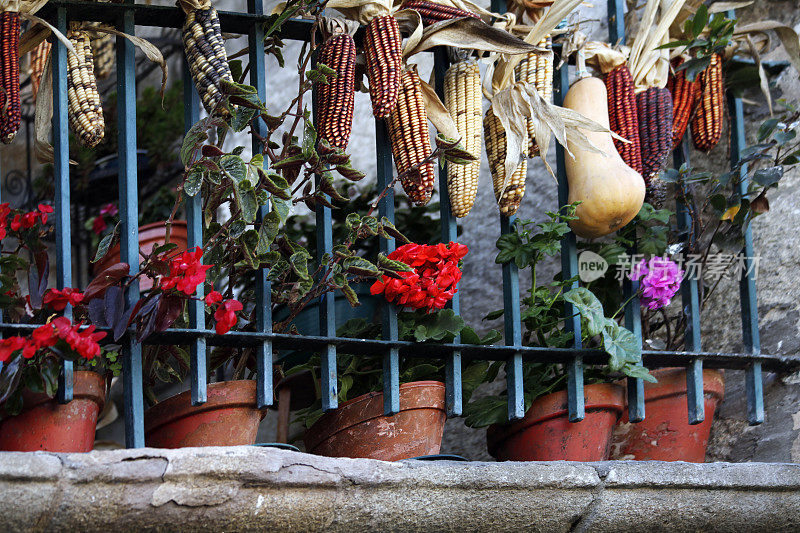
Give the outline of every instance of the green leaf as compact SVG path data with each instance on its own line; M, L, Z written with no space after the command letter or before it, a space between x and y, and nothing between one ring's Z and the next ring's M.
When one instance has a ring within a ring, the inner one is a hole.
M230 127L236 132L240 132L247 128L252 119L258 114L258 110L250 107L242 106L237 106L232 111L230 119Z
M303 136L302 153L305 159L310 159L315 153L315 147L317 135L316 131L311 120L306 120Z
M649 382L653 383L657 383L657 379L651 375L648 369L642 366L633 364L625 364L622 369L622 371L627 377L642 379Z
M259 229L259 236L258 243L256 247L256 253L260 255L268 252L278 233L280 226L280 219L278 213L271 211L265 215L261 222L261 226Z
M485 397L466 404L464 410L465 417L464 422L466 426L473 428L482 428L494 424L505 424L508 420L508 398L506 395Z
M708 23L708 7L702 3L698 8L693 18L692 27L692 33L694 38L699 37Z
M184 166L189 166L193 157L194 153L204 141L208 139L208 136L206 132L209 126L207 119L203 119L194 124L187 133L183 140L180 152L181 160Z
M99 244L96 254L94 258L91 262L96 263L106 255L110 247L117 232L120 223L118 222L115 226L113 231L102 239Z
M308 268L308 258L307 254L300 252L295 252L289 257L289 262L293 270L297 275L300 279L305 280L309 279Z
M605 323L602 330L604 350L609 354L609 366L612 371L620 371L624 367L625 363L637 363L641 361L641 348L636 338L632 332L619 326L616 322L610 319L605 319Z
M244 221L249 224L255 223L258 207L258 202L255 193L252 189L245 190L245 184L237 189L236 198Z
M360 257L349 257L343 261L342 266L346 272L359 276L378 276L382 273L379 268L369 261Z
M273 211L277 213L281 224L285 223L289 215L291 208L291 204L285 200L274 196L272 196L270 200L271 200Z
M199 193L201 189L204 177L207 172L202 166L195 165L189 171L184 181L183 188L185 194L190 197L193 197Z
M572 303L575 308L586 321L587 331L590 336L594 336L599 334L603 331L606 320L601 302L597 298L590 290L582 287L578 287L566 292L563 297L567 302Z
M246 179L247 175L246 165L243 159L236 155L229 155L231 154L221 157L220 162L220 166L225 173L237 186Z
M764 187L768 187L777 183L784 175L784 168L780 165L756 170L753 175L753 180L760 185Z

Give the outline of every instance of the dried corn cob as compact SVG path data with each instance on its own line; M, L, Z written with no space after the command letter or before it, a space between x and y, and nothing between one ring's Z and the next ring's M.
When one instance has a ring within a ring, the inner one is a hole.
M494 192L502 215L509 217L516 213L525 191L525 182L527 171L527 159L523 158L506 184L505 177L506 141L506 135L501 122L490 106L484 118L484 132L487 156L492 177ZM527 138L523 138L523 155L527 149Z
M621 157L626 164L641 174L643 170L643 166L639 135L640 128L638 122L636 97L634 93L634 85L628 66L623 64L608 72L605 77L605 83L607 90L610 130L631 142L627 143L614 139L614 143Z
M482 93L479 69L476 60L455 62L447 71L444 80L444 103L451 115L461 136L463 145L467 152L479 158L481 140ZM447 168L447 177L448 193L453 215L458 218L466 216L472 207L477 190L480 161L476 160L463 165L449 164Z
M524 82L534 86L539 95L548 102L552 101L553 79L553 65L552 40L550 36L547 36L538 43L538 47L548 49L550 53L544 54L533 52L527 54L527 57L520 62L515 69L516 80ZM532 120L528 119L526 121L529 138L529 153L532 154L538 151L536 144L535 133Z
M723 106L724 94L721 56L714 54L711 58L711 63L699 76L698 81L700 85L701 94L695 114L691 121L691 133L694 146L699 150L707 152L714 148L720 141L723 117Z
M187 13L183 27L183 38L187 59L196 88L206 110L210 113L225 115L229 112L224 106L220 106L224 99L221 89L222 80L232 81L232 76L228 63L221 32L219 20L216 9L210 7L209 9L195 10Z
M425 160L431 154L431 148L427 118L419 76L414 70L407 70L402 74L398 101L388 120L389 135L396 167L400 175ZM434 187L434 164L430 161L423 164L401 179L401 183L408 197L417 205L426 205L429 201Z
M111 75L113 71L115 63L115 55L114 38L108 34L104 34L91 40L95 64L95 75L97 79L104 79Z
M447 6L428 0L410 0L403 3L403 8L416 10L420 15L424 25L430 25L440 21L466 17L480 18L477 14L451 6Z
M367 64L367 73L373 113L376 118L387 118L396 106L400 84L402 51L402 39L397 21L391 14L373 18L368 25L364 39L364 47Z
M2 66L2 90L3 96L0 100L2 112L0 116L0 140L6 144L10 143L14 138L19 128L21 117L19 79L20 75L19 64L19 48L20 26L19 13L14 11L4 11L0 16L0 34L2 34L2 47L0 51Z
M356 48L352 36L347 33L332 35L322 46L319 56L319 63L323 64L336 71L337 75L329 78L326 83L319 84L318 89L319 103L318 107L320 111L317 124L318 136L324 139L332 146L345 149L348 143L352 127L354 103Z
M665 183L658 179L658 174L671 150L672 144L673 106L670 92L665 88L651 87L636 95L643 170L642 175L645 181L647 191L646 200L653 205L658 207L663 203L665 191Z
M50 52L51 45L47 40L43 41L32 51L29 70L29 74L31 82L32 94L33 100L35 101L37 97L42 75L43 73L47 58Z
M94 73L94 65L90 38L88 32L80 30L71 30L67 36L72 43L76 54L69 53L67 58L68 68L68 118L70 126L82 145L88 147L94 147L101 141L104 135L104 120L101 102Z
M669 75L667 86L672 96L673 102L673 126L672 145L673 149L677 148L680 144L684 136L696 104L700 95L700 86L697 80L693 81L686 80L686 70L676 70L683 62L683 58L677 58L673 63L674 72Z

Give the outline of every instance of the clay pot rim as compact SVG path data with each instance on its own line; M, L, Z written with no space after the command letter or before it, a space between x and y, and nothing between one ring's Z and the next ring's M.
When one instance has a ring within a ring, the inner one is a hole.
M487 428L487 449L494 458L496 449L503 441L533 425L542 423L568 414L568 408L559 407L568 401L566 388L535 399L524 418L506 425L493 424ZM622 414L625 407L625 388L613 383L597 383L584 386L585 406L585 412L613 410L618 412L618 416ZM537 415L537 411L541 413Z
M191 405L191 390L184 391L169 397L146 410L144 414L145 435L180 419L213 410L242 407L260 411L262 420L266 415L268 408L258 409L256 405L256 382L252 380L236 380L211 383L207 385L207 400L204 404L196 406ZM222 389L227 389L227 394L221 394Z
M653 401L678 396L684 396L688 393L686 382L686 369L681 367L655 369L651 372L659 383L644 382L645 389L647 396L647 401ZM711 395L717 397L720 402L724 399L725 386L723 373L714 369L703 369L703 389L704 395Z
M380 410L366 415L354 421L343 425L342 420L355 405L383 397L383 391L374 391L359 396L340 404L335 411L325 413L307 429L303 440L310 454L320 443L349 428L375 419L385 417L383 410L383 401L380 402ZM404 407L401 402L400 411L405 412L423 409L430 409L445 410L445 386L442 382L430 380L404 383L400 385L400 393L419 388L424 389L434 389L442 393L429 394L429 400L426 405L417 405L413 407Z
M95 402L99 407L99 411L103 410L105 404L106 390L106 379L100 374L90 370L75 370L73 373L73 400L89 400ZM23 411L29 410L51 401L55 401L55 399L48 396L44 393L39 393L23 392L24 396Z

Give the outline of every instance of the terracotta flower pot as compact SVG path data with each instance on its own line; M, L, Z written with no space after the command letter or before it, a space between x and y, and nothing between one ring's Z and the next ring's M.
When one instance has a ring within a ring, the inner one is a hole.
M535 400L523 419L507 425L491 425L487 431L488 452L499 461L541 461L558 460L581 461L599 461L608 459L611 433L624 408L624 388L614 384L593 384L585 386L585 418L582 422L570 423L568 417L568 400L566 390L549 394Z
M166 221L160 221L139 227L139 246L141 251L148 254L156 247L165 243L166 235ZM174 251L186 251L188 241L186 221L174 220L171 228L170 241L178 246ZM109 250L101 260L93 265L92 270L93 274L97 274L120 261L120 247L118 243ZM154 280L143 275L140 279L140 290L146 290L152 288Z
M688 416L686 371L682 368L657 369L651 373L658 379L658 383L645 383L645 420L635 424L628 423L627 412L615 429L613 437L612 459L623 459L700 462L705 462L706 449L716 409L724 396L724 379L721 372L713 370L703 370L705 410L705 421L696 425L688 425Z
M75 371L73 375L73 400L66 404L61 404L44 394L23 393L24 407L19 415L3 419L0 423L0 451L44 451L64 453L89 452L93 447L98 416L103 407L105 400L106 385L103 377L95 372L87 371Z
M148 447L161 448L172 448L210 446L254 445L260 422L267 412L256 408L256 382L252 380L241 380L208 384L207 402L198 406L191 406L191 391L185 391L160 402L145 412L145 442Z
M400 412L392 416L384 416L382 392L368 393L341 404L337 410L323 415L309 428L304 437L305 449L310 453L333 457L368 458L392 461L439 453L446 417L444 384L436 381L421 381L400 384Z

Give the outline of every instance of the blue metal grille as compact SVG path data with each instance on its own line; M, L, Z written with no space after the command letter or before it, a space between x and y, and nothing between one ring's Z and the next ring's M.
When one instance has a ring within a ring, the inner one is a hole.
M398 340L397 313L389 306L384 307L382 340L336 338L333 294L323 296L319 306L320 336L299 336L272 333L271 294L266 270L259 272L256 285L257 325L256 332L231 332L221 337L205 327L201 302L189 303L189 329L170 329L147 339L150 344L190 344L192 404L198 405L206 402L206 351L208 346L251 346L257 349L257 391L259 407L272 405L272 349L298 349L322 354L322 399L324 411L337 408L336 351L358 354L383 354L385 413L399 412L399 360L406 355L419 356L413 343ZM426 355L446 362L447 409L449 417L461 415L461 362L478 359L506 362L509 420L524 417L523 361L563 363L568 366L569 419L574 422L584 419L583 365L604 364L608 357L601 350L581 348L580 321L568 304L566 327L575 334L572 347L561 349L523 346L518 273L513 263L502 267L505 331L505 346L477 346L454 343L426 345ZM687 322L686 352L643 351L644 364L650 368L682 366L687 368L690 424L704 420L702 368L746 369L749 422L754 425L763 422L762 371L784 371L798 367L797 359L760 354L755 282L750 268L741 285L743 337L747 354L701 353L697 281L686 281L681 291ZM117 38L117 61L119 136L119 201L122 223L121 260L130 264L133 273L138 265L136 122L134 47L128 40ZM53 47L56 202L57 274L58 287L71 285L70 210L67 121L66 50L57 40ZM39 14L65 32L70 20L105 22L132 36L136 25L181 28L184 14L176 7L51 1ZM128 334L123 343L126 446L144 447L142 375L142 346ZM219 12L223 31L247 34L250 47L250 82L264 101L268 76L262 44L264 15L262 0L248 0L248 13ZM375 121L377 187L380 191L393 180L393 163L384 121ZM729 98L732 136L732 164L744 146L744 125L741 100ZM442 242L456 240L457 225L449 210L445 169L440 171ZM201 198L198 194L187 203L188 246L202 245ZM332 251L332 222L329 208L317 210L318 255ZM624 40L623 1L608 0L609 38L612 43ZM187 130L199 117L199 100L184 64L185 116ZM629 380L629 420L640 421L645 417L642 380ZM562 240L562 274L568 278L577 274L576 237L570 233ZM310 40L311 22L291 19L283 26L282 39ZM568 188L564 168L564 150L557 146L558 205L567 204ZM635 297L625 307L625 323L641 342L640 309ZM448 62L445 50L435 50L435 86L440 95ZM61 402L72 399L72 368L70 362L63 366L59 395ZM570 82L566 65L556 73L554 99L560 105ZM379 215L394 221L394 197L391 191L379 203ZM687 210L678 205L679 222L691 240L693 232ZM29 332L34 326L2 323L0 327L4 333ZM513 231L513 218L500 217L501 234ZM687 145L673 154L676 166L687 160ZM129 306L139 298L138 285L131 285L127 295ZM752 237L749 231L745 235L745 256L753 257ZM625 298L638 290L636 281L624 283ZM382 241L381 252L393 251L394 241ZM492 9L505 12L504 1L493 0ZM450 306L458 314L460 303L457 295ZM253 139L253 151L260 151L257 139ZM748 184L741 183L742 195Z

